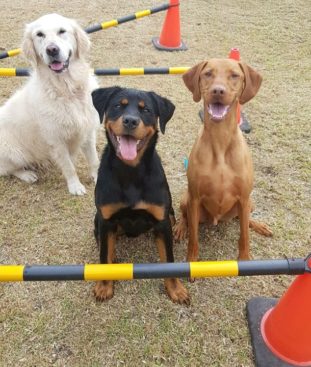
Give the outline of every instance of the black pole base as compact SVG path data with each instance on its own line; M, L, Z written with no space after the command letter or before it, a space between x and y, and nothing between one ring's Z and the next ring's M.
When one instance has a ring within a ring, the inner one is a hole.
M255 297L248 301L246 308L247 312L247 316L253 349L256 367L297 367L297 365L290 364L281 360L271 352L269 348L266 345L261 334L260 327L261 321L265 313L271 308L275 306L278 300L274 298L267 298Z
M189 50L183 41L181 41L181 45L177 47L168 47L164 46L159 43L159 37L153 37L152 40L152 42L155 48L161 51L184 51Z

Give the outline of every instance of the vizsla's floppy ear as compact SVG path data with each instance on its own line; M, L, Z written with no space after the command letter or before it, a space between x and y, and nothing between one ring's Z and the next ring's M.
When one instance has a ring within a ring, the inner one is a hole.
M241 95L239 99L240 104L243 104L247 102L253 98L257 93L260 87L262 80L262 78L260 74L249 66L243 62L239 62L239 64L244 74L244 88Z
M22 43L22 53L31 64L33 67L37 67L38 60L32 37L32 31L31 24L28 24L25 29L24 36Z
M100 123L104 122L103 121L103 118L108 106L110 100L113 95L118 92L123 88L119 87L115 86L116 87L103 88L99 88L93 91L92 94L93 105L98 112L100 119Z
M173 115L175 109L175 105L169 100L165 98L160 96L157 94L153 92L149 92L151 97L154 102L156 113L159 117L160 130L164 135L166 125Z
M187 88L191 91L193 95L193 100L198 103L201 99L200 84L200 75L203 69L207 64L209 62L205 61L194 66L184 74L183 75L183 80Z

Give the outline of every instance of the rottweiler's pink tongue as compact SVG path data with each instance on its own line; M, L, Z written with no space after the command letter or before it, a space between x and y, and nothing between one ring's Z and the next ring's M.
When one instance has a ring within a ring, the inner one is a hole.
M128 160L133 160L136 158L137 154L137 141L133 137L127 136L120 136L119 145L120 143L120 152L123 159Z

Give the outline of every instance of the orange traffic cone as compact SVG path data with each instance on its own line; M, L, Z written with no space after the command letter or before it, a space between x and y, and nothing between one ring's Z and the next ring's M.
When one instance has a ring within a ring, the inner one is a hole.
M167 11L165 19L160 36L159 38L155 37L152 40L155 47L160 50L172 51L179 50L187 50L186 46L181 39L180 28L179 0L170 0L170 6Z
M233 59L237 61L240 61L240 52L238 48L233 48L230 50L229 57L231 59ZM241 107L239 103L238 102L237 109L237 123L240 124L242 123L241 114Z
M261 323L261 334L266 344L273 354L282 360L295 366L311 366L311 274L298 275L293 283L274 308L267 311L263 317ZM309 259L309 267L311 265Z
M240 61L240 52L238 48L232 48L230 51L228 58L229 57L231 59L233 59L237 61Z

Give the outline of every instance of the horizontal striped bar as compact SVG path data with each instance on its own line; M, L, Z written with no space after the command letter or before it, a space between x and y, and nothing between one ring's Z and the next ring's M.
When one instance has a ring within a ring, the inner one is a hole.
M179 277L203 278L208 277L245 276L284 274L293 275L311 273L311 264L310 255L305 259L256 260L250 261L236 261L232 260L224 261L211 261L199 262L177 263L134 264L98 264L76 265L36 265L32 266L12 265L0 265L0 281L4 282L15 281L36 281L85 280L89 281L100 280L124 280Z
M189 67L160 67L156 68L150 67L147 67L143 68L124 68L116 69L118 68L108 69L94 69L94 74L98 76L113 76L111 75L120 76L125 76L146 75L159 75L172 74L170 75L178 74L182 74L189 70L191 68Z
M0 77L7 77L24 76L29 76L30 74L30 70L25 68L0 68Z
M92 25L84 29L86 33L90 34L95 32L117 26L121 24L147 16L169 9L171 7L170 4L165 4L149 9L135 12L134 14L125 16L120 18ZM0 59L2 59L18 55L21 53L21 49L19 47L18 49L14 49L6 51L0 53Z
M182 74L191 68L189 67L161 67L157 68L148 67L144 68L118 68L104 69L98 68L100 69L94 69L94 74L98 76L126 76L147 75L162 75L169 74L173 75ZM0 77L30 76L30 70L25 68L0 68Z
M170 8L170 4L165 4L149 9L135 12L134 14L129 15L108 21L96 24L86 28L85 31L90 34L97 31L106 29L117 26L124 23L142 18L143 17L151 15L157 13L161 11L164 11Z
M18 49L14 49L6 51L0 53L0 59L3 59L8 57L12 57L17 55L21 53L21 49L19 47Z

